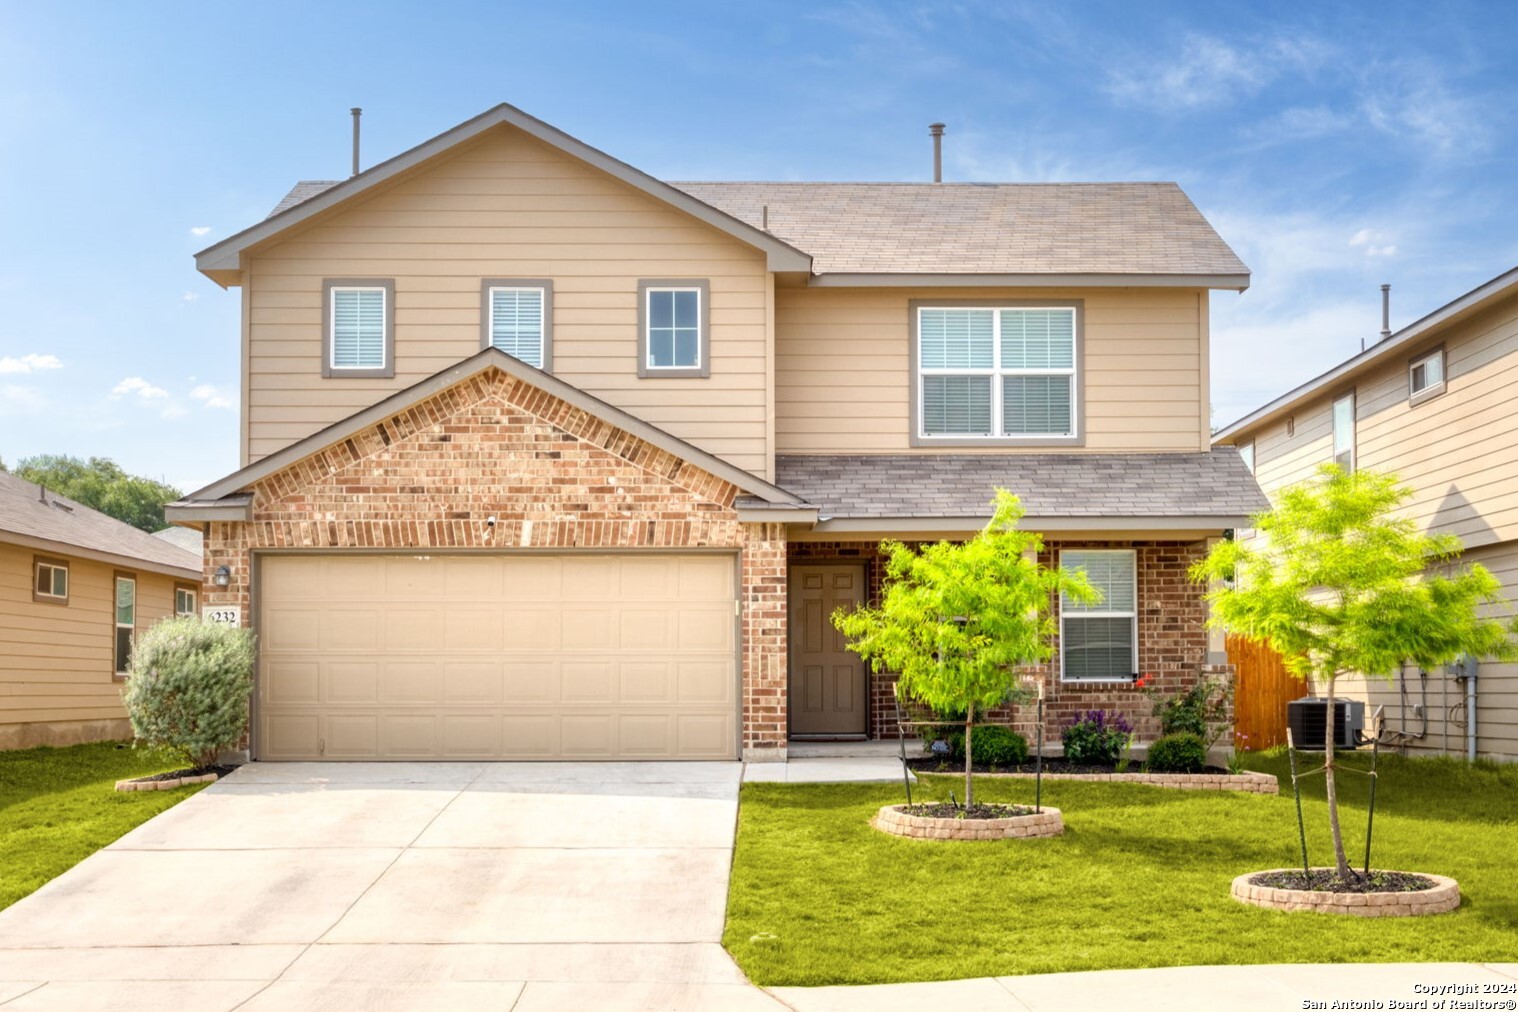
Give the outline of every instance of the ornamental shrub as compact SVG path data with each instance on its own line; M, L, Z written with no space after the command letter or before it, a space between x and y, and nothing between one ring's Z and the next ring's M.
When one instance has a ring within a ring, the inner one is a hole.
M1131 724L1121 713L1102 710L1091 710L1078 715L1075 721L1062 732L1065 759L1072 763L1096 765L1115 765L1130 741L1133 728Z
M1223 736L1230 727L1228 709L1232 691L1228 682L1204 676L1200 678L1186 691L1167 698L1156 698L1152 712L1160 719L1162 736L1183 733L1197 734L1209 747Z
M1147 767L1151 772L1164 773L1194 773L1202 771L1206 765L1208 746L1200 735L1188 732L1182 732L1163 736L1152 743L1149 749Z
M1025 762L1028 756L1028 743L1022 735L1008 728L995 725L975 727L972 742L972 763L991 766L1014 766ZM963 742L960 734L960 740L955 743L957 752L961 757L963 753Z
M235 746L246 726L254 660L252 632L188 616L162 620L142 634L132 655L122 697L137 741L169 750L195 769L213 765L220 751Z

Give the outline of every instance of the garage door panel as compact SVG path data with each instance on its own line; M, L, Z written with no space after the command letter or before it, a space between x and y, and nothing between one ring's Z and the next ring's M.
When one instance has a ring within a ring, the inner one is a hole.
M319 663L326 689L322 701L328 703L376 705L380 700L380 662L376 660L343 661L329 660Z
M559 675L556 662L543 658L529 660L503 662L503 700L508 703L538 704L556 702L559 697Z
M583 555L436 555L271 556L260 560L260 739L257 744L261 758L396 759L731 759L737 754L737 668L732 555Z

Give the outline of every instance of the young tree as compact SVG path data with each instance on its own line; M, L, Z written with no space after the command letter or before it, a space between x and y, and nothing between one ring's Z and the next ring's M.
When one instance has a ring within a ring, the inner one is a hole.
M1388 679L1404 660L1427 668L1449 663L1462 654L1511 658L1518 655L1512 636L1518 623L1481 617L1478 606L1499 602L1497 579L1482 566L1457 564L1462 545L1456 536L1420 534L1413 519L1392 514L1412 493L1398 486L1396 476L1365 471L1348 473L1331 464L1319 468L1319 480L1285 489L1276 508L1253 519L1265 548L1225 540L1190 571L1194 581L1219 581L1206 598L1213 604L1212 624L1268 644L1282 656L1289 671L1326 687L1329 723L1325 741L1326 794L1338 875L1348 882L1353 876L1346 858L1337 804L1333 731L1335 678L1350 671Z
M14 473L17 477L45 486L52 491L150 533L166 527L163 504L183 497L183 493L173 486L144 477L129 474L109 458L92 457L88 461L65 455L41 455L18 460Z
M884 594L880 606L835 611L832 624L850 638L849 648L866 660L900 673L895 687L899 698L914 699L937 710L965 713L965 804L973 804L972 739L975 714L1020 697L1017 665L1044 661L1051 655L1055 624L1050 615L1050 594L1061 593L1084 603L1101 599L1082 573L1046 567L1036 561L1042 537L1016 527L1025 511L1015 495L998 488L991 522L973 538L962 543L940 542L916 551L896 541L881 545L887 556Z

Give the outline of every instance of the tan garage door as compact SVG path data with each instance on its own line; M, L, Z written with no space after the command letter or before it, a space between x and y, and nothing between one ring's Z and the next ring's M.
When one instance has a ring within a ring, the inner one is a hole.
M737 681L734 559L723 555L585 555L274 555L260 558L258 598L260 665L257 755L264 759L731 759L736 757Z

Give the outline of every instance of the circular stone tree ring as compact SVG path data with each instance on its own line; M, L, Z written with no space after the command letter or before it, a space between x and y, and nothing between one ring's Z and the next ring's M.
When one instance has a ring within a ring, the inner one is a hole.
M904 805L889 805L881 808L871 823L878 830L903 837L931 840L991 840L1058 836L1064 832L1061 810L1044 805L1039 812L993 819L939 818L913 815L903 811Z

